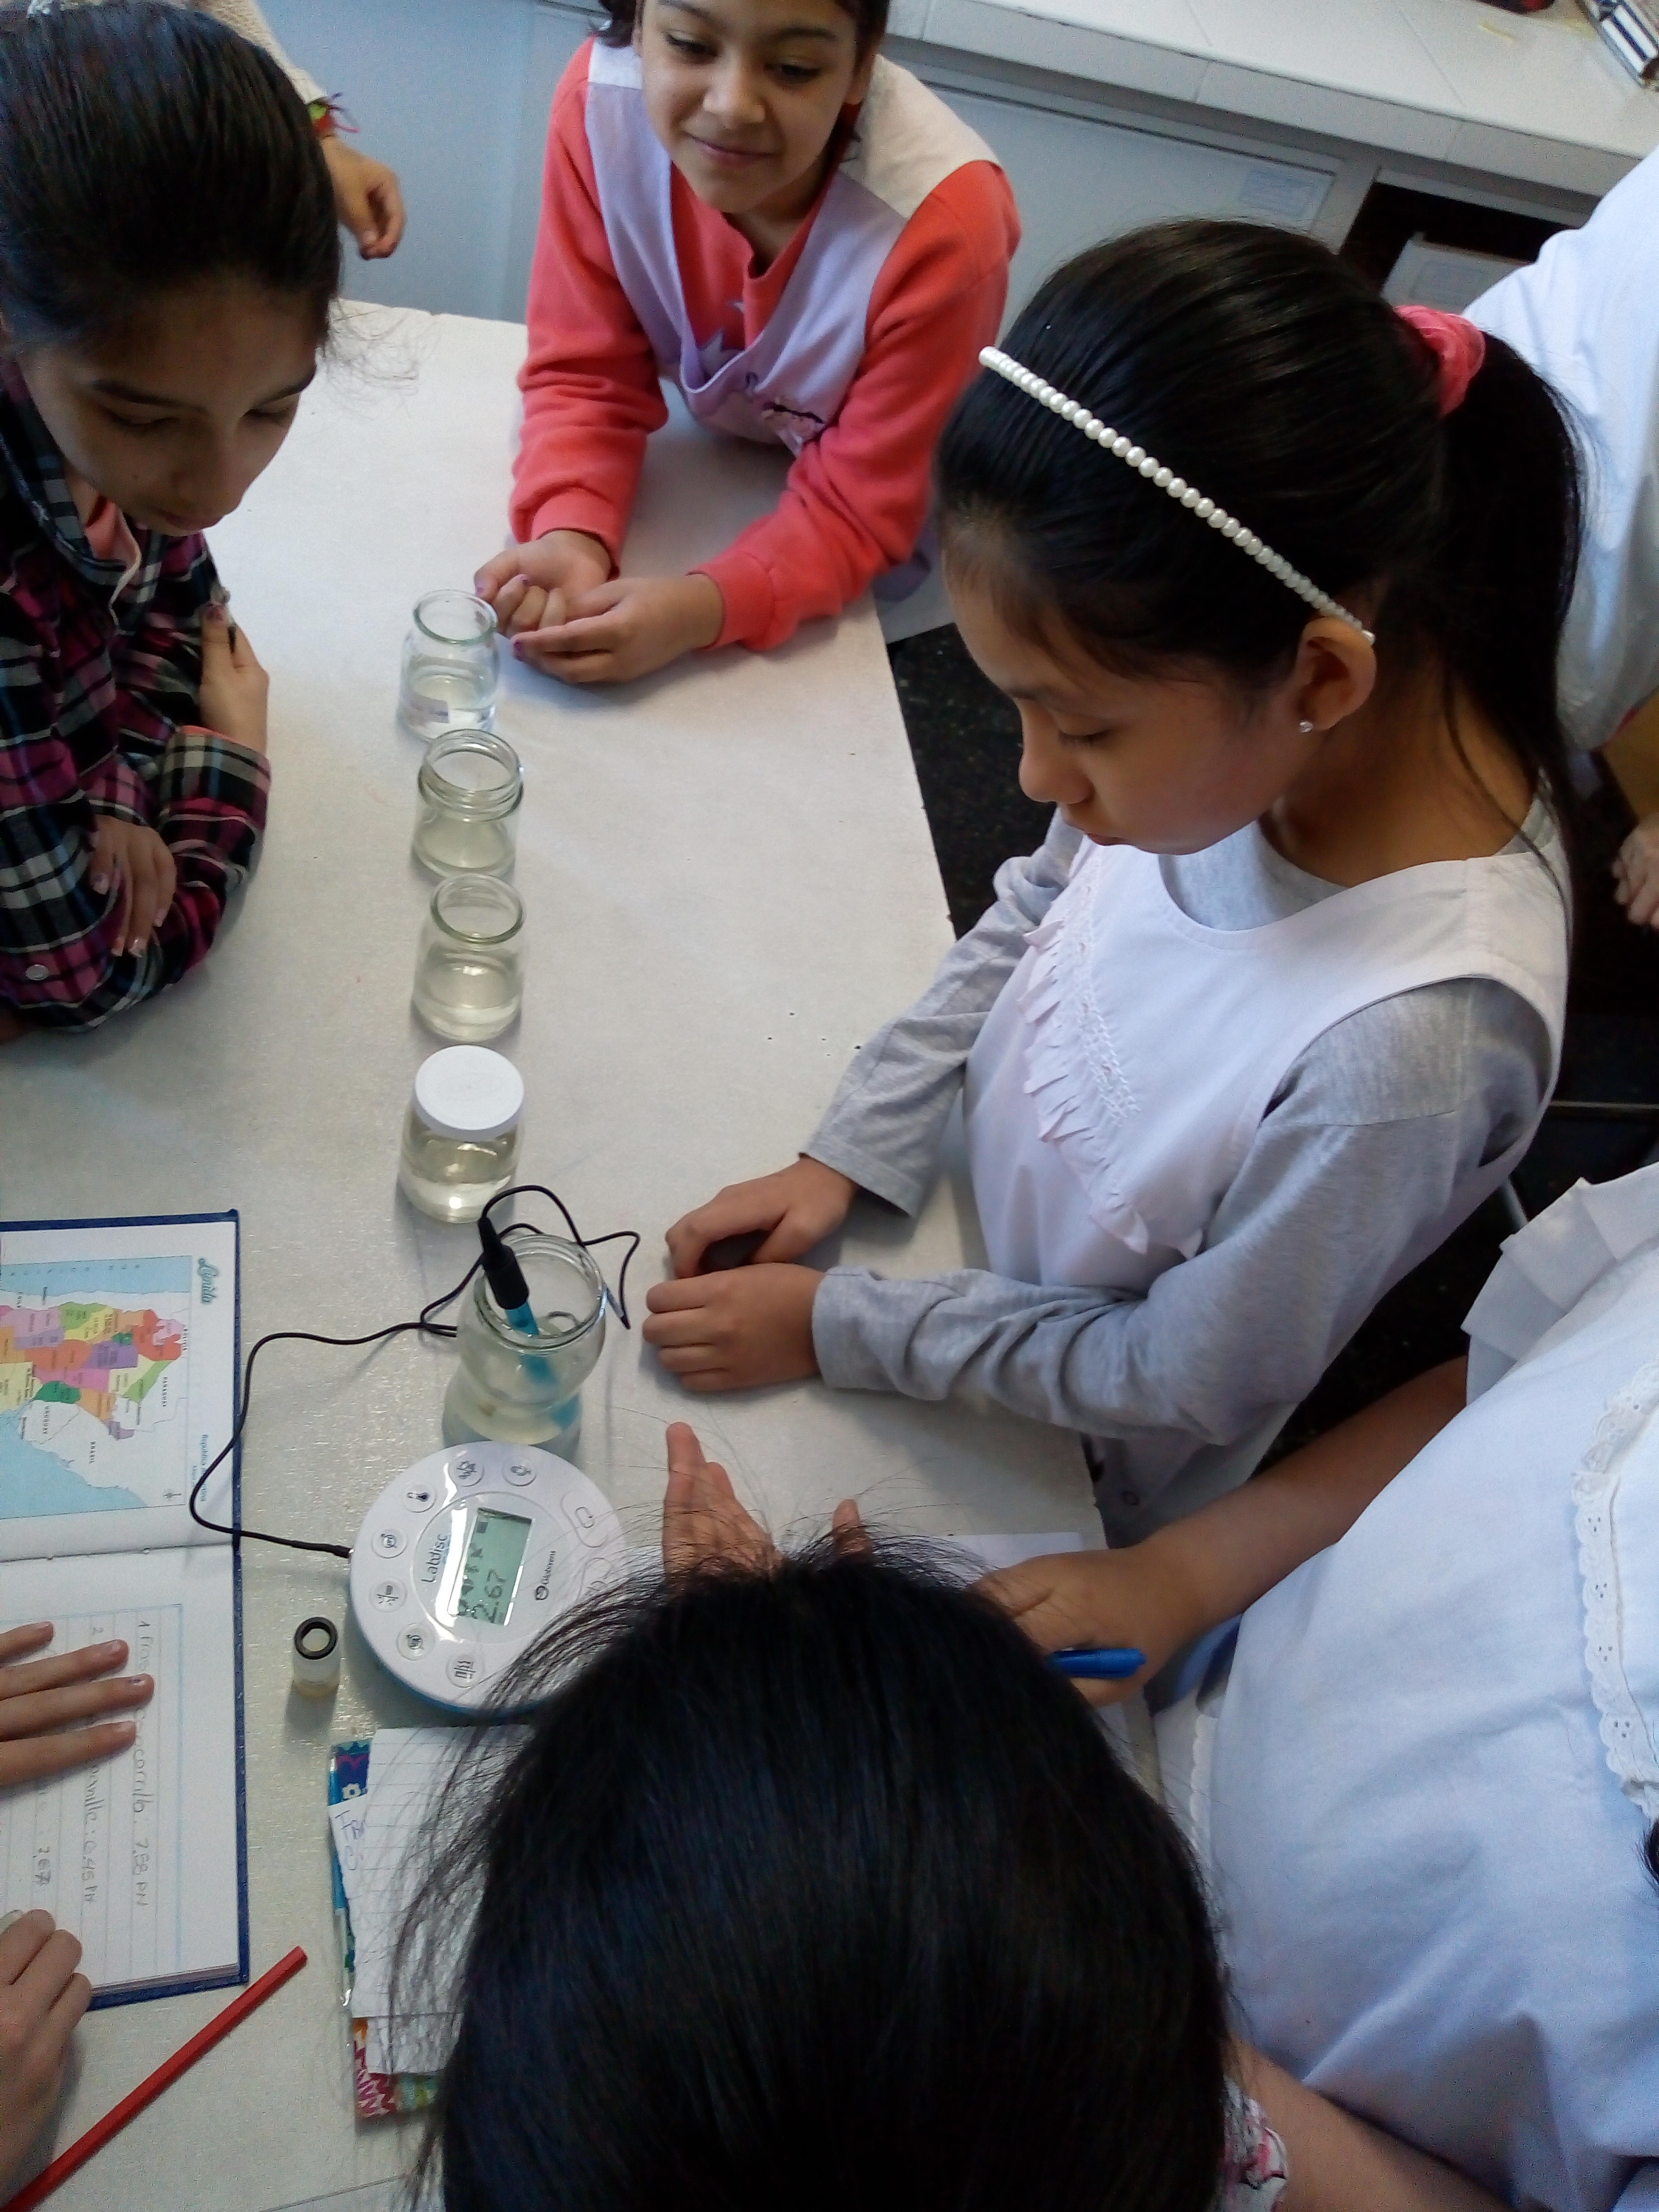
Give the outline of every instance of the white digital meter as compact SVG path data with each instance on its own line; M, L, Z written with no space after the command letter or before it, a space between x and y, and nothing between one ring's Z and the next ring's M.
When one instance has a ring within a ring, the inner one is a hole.
M484 1703L492 1684L542 1630L577 1601L625 1577L629 1554L615 1510L591 1480L571 1463L535 1447L484 1441L434 1453L390 1483L366 1517L351 1555L349 1593L358 1626L381 1663L422 1696L448 1706L466 1710Z

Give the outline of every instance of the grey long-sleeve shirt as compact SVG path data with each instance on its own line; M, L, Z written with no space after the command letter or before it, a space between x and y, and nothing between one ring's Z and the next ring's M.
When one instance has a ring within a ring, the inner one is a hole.
M1356 1012L1322 1035L1290 1069L1200 1250L1140 1293L1030 1285L971 1268L909 1281L836 1267L819 1288L812 1323L823 1378L835 1387L893 1389L923 1399L969 1392L1085 1435L1109 1535L1127 1541L1243 1480L1282 1423L1481 1167L1506 1151L1540 1110L1551 1078L1550 1040L1537 1012L1505 985L1474 978L1408 991ZM945 958L930 990L859 1053L805 1151L908 1213L921 1204L978 1030L1068 875L1079 837L1056 820L1042 849L999 872L994 906ZM1163 862L1170 893L1191 918L1213 928L1253 927L1303 908L1336 890L1279 857L1254 825L1206 852Z

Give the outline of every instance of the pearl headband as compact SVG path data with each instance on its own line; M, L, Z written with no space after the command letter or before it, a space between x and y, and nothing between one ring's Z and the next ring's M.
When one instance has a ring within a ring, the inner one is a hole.
M1346 623L1373 646L1375 635L1366 625L1239 522L1131 440L1102 423L1095 416L997 348L988 347L980 352L980 363L1083 431L1087 437L1118 458L1232 543L1317 611Z

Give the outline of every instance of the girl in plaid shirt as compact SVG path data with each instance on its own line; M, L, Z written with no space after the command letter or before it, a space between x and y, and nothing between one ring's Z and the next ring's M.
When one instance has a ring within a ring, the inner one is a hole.
M283 443L325 337L341 262L330 176L305 106L272 59L209 18L152 0L114 0L107 8L0 18L0 1034L40 1026L85 1030L155 992L204 958L264 824L266 678L226 610L203 532L233 509Z

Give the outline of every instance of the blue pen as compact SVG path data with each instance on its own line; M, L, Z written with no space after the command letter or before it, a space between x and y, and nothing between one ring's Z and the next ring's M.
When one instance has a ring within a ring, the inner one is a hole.
M1051 1664L1073 1680L1117 1680L1131 1679L1146 1663L1144 1652L1132 1648L1079 1646L1057 1650L1050 1655Z

